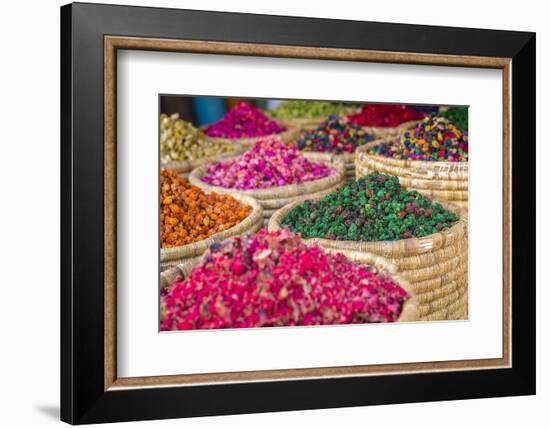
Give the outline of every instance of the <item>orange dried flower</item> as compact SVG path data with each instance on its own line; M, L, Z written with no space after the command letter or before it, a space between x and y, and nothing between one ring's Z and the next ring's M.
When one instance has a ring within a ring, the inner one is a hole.
M160 236L161 248L167 248L181 246L206 239L216 233L231 228L245 219L252 211L251 207L240 203L230 195L211 193L207 194L197 187L192 185L186 180L180 178L174 170L161 168L160 177Z

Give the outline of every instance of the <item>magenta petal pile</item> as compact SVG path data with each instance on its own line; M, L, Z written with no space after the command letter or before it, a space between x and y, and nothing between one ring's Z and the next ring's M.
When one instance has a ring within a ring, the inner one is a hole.
M232 139L249 138L282 133L285 129L279 126L276 122L270 119L260 110L245 102L241 101L224 115L220 120L207 127L205 131L206 135L211 137Z
M389 275L351 261L341 254L327 254L319 246L309 245L287 230L271 232L261 229L257 234L249 237L236 237L213 246L185 280L176 280L161 297L161 330L174 330L284 326L392 322L397 320L409 295Z
M216 186L241 190L261 189L302 183L326 177L332 174L336 171L323 163L312 162L302 155L296 148L287 146L276 137L266 137L258 141L252 148L236 159L214 163L208 167L206 173L201 179L205 183Z

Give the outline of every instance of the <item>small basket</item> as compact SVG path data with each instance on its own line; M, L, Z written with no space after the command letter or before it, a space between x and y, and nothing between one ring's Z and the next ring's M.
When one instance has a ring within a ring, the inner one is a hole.
M377 139L382 138L389 138L397 136L408 130L414 129L419 120L414 120L412 121L404 122L397 126L393 127L383 127L367 126L363 126L362 129L369 133L373 134Z

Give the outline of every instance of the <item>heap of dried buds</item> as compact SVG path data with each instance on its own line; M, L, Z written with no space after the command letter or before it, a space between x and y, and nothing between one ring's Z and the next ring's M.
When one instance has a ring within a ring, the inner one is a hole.
M374 136L364 130L358 125L350 122L345 118L332 115L315 129L302 135L295 144L299 150L304 151L320 152L337 154L348 153L354 153L356 148L369 142L374 140Z
M410 106L395 104L364 104L360 112L355 114L348 115L349 120L352 122L362 126L375 127L396 127L405 122L416 120L421 120L424 118L424 114L409 107Z
M271 120L260 110L245 102L240 102L230 110L218 121L207 127L205 132L208 136L212 137L233 139L257 137L280 133L284 131L275 121Z
M238 237L213 245L187 278L176 280L161 297L161 330L268 327L273 326L316 325L385 322L392 322L397 320L409 295L388 275L368 266L352 262L341 254L327 254L319 247L306 245L299 237L286 230L268 233L263 228L255 235L247 237Z
M346 109L350 107L340 103L334 103L323 101L288 100L282 102L274 109L268 112L271 117L278 119L311 118L318 118L326 117L332 114L345 114Z
M232 145L226 142L222 142L206 138L203 132L190 123L180 119L178 112L168 116L165 114L161 114L160 119L160 155L162 164L172 161L180 161L193 160L226 152L232 151Z
M400 159L407 159L427 161L438 161L463 162L468 160L468 136L447 119L437 115L434 115L417 124L414 129L404 132L402 136L399 144L393 144L383 143L370 148L369 153Z
M415 191L408 191L401 187L397 177L373 172L316 201L307 201L293 208L281 223L305 238L323 238L333 240L373 241L396 240L429 235L451 227L459 218L456 214L443 208L440 203L435 203Z
M268 188L306 182L322 178L331 174L335 171L325 164L313 162L307 159L294 148L286 145L275 137L267 137L258 141L252 148L236 159L214 163L207 168L207 172L200 180L211 185L242 190Z
M214 234L230 228L244 220L251 212L251 206L242 205L235 199L229 195L213 193L207 194L197 187L189 184L189 182L179 177L175 171L162 168L160 174L160 239L162 248L181 246L205 239Z

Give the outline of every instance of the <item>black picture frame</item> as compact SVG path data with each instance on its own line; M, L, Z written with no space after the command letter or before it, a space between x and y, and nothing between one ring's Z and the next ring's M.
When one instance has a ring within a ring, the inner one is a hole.
M535 394L535 128L535 33L244 14L75 3L61 7L61 420L73 424L78 424L339 407L524 395ZM511 155L512 161L512 368L393 375L152 388L104 391L104 241L104 103L104 35L318 47L451 55L484 56L512 59L511 109L512 113Z

